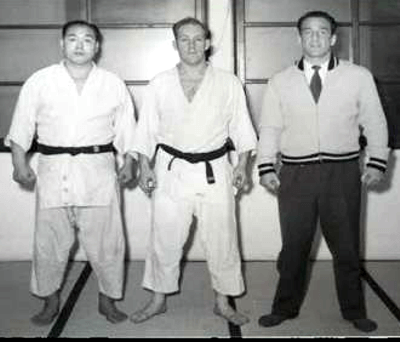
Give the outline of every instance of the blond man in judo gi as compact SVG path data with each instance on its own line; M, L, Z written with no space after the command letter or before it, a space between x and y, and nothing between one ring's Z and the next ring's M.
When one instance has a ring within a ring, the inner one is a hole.
M237 325L248 323L248 318L231 307L228 302L228 297L241 295L245 291L241 268L241 258L238 246L235 213L235 194L237 190L248 187L246 167L249 157L256 145L256 137L250 118L242 85L235 75L214 67L206 61L206 53L210 47L209 30L195 18L185 18L176 23L173 28L175 39L174 43L181 61L173 68L159 74L150 81L139 113L139 120L133 149L139 153L140 175L140 185L145 192L152 195L153 217L143 282L143 287L153 292L147 305L132 315L131 320L137 324L167 310L166 295L179 291L180 262L193 216L197 217L198 229L204 250L215 296L214 313ZM234 147L238 157L234 166L229 162L228 153ZM153 170L150 161L155 155L155 166Z

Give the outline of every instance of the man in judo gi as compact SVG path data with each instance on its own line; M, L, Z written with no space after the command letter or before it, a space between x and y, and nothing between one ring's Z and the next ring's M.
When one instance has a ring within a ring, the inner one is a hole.
M36 186L37 204L31 283L31 292L44 299L44 309L31 318L34 324L49 325L59 313L60 300L59 295L69 254L75 238L74 228L78 229L80 242L98 279L99 293L99 313L112 323L117 323L126 319L127 315L116 308L115 300L122 298L125 245L120 207L119 183L124 184L132 180L132 158L129 154L136 125L131 97L123 81L115 75L97 66L94 60L100 48L101 36L99 29L93 24L83 21L75 21L64 24L62 31L61 47L64 57L61 62L36 71L23 85L18 99L9 133L4 141L11 147L14 170L13 179L24 186ZM29 165L27 153L35 136L37 139L39 156L37 173ZM123 161L122 166L116 174L116 160L112 150L117 151Z
M131 320L137 324L166 311L166 296L179 290L180 262L193 215L197 217L198 230L204 249L215 297L214 313L237 325L248 323L248 318L231 307L228 302L229 296L237 296L245 292L241 269L241 258L238 247L235 213L235 191L248 187L248 178L246 174L246 165L250 154L256 145L256 136L250 119L242 86L239 80L231 73L215 68L206 61L206 53L210 46L209 32L203 23L193 18L185 18L176 23L173 28L175 39L174 43L181 61L173 68L154 77L148 86L139 115L138 129L135 138L135 151L139 153L140 175L140 185L145 192L152 194L153 217L142 287L152 291L152 298L146 306L132 315ZM233 145L238 157L234 167L229 161L228 153ZM149 161L156 155L154 170Z

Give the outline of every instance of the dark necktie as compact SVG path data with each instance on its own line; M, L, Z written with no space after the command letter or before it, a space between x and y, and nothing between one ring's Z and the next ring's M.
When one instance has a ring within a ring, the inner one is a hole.
M322 87L322 82L318 71L322 67L315 65L311 67L314 69L314 73L311 79L310 86L311 91L313 95L315 102L318 103L318 102Z

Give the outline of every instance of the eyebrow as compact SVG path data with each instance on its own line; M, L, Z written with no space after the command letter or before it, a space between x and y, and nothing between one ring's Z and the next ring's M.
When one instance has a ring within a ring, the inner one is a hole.
M322 27L318 28L318 30L323 30L330 31L330 27ZM312 30L314 29L310 27L303 27L301 30L301 31Z
M95 35L91 33L85 33L84 37L89 37L95 39ZM67 32L66 37L76 36L78 35L74 32L70 32L72 33L68 33Z
M205 37L205 35L201 33L194 35L193 38L201 37ZM190 35L184 33L183 35L182 33L177 36L179 37L189 37Z

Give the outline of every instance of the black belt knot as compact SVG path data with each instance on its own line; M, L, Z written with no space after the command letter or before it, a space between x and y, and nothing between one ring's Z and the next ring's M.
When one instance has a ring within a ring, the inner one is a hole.
M231 150L234 150L234 146L230 138L228 138L224 145L218 149L209 152L199 153L189 153L183 152L165 144L158 144L156 149L161 148L166 152L173 156L168 165L168 170L171 170L172 162L177 158L183 159L188 162L193 163L204 162L206 167L206 173L207 183L211 184L215 183L215 179L212 167L210 161L221 157Z
M114 152L114 148L112 143L101 145L97 145L78 147L73 147L53 146L37 143L37 151L45 155L63 154L67 153L73 156L81 153L90 154L94 154L108 152Z

